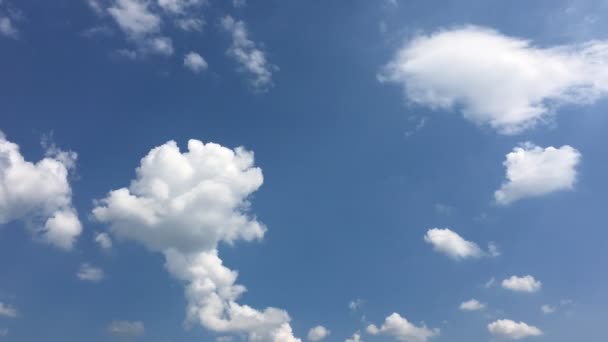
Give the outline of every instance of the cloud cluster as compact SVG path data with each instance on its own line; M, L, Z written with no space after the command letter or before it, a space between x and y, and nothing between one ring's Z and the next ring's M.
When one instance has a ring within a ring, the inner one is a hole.
M527 324L523 322L516 322L511 320L503 319L488 324L488 331L492 334L498 337L509 339L516 340L522 339L528 337L539 336L543 334L541 330L536 327Z
M235 59L240 66L240 70L248 73L252 76L250 83L254 90L263 92L268 90L273 85L272 78L272 72L278 68L269 63L264 52L258 47L256 43L249 39L249 35L245 23L240 20L235 20L232 16L228 15L221 19L221 25L223 29L231 34L232 38L232 42L231 46L228 50L228 55Z
M439 335L440 331L438 328L430 329L423 325L419 327L413 324L401 316L397 313L391 313L385 320L382 326L378 327L373 324L367 326L366 330L369 334L376 335L381 334L390 336L402 342L425 342L431 338Z
M539 291L541 289L542 285L541 281L537 281L532 275L527 275L522 277L515 276L511 276L511 277L502 281L502 287L509 290L517 292L526 292L530 293Z
M580 152L571 146L565 145L559 148L551 146L543 148L528 142L521 145L506 155L506 159L503 164L506 169L506 180L500 188L494 194L495 202L500 205L507 205L520 199L545 195L556 191L572 189L576 181L577 167L581 158Z
M437 109L460 109L465 118L481 125L488 125L504 134L518 133L550 118L554 109L563 103L585 104L592 103L608 93L608 41L591 41L584 44L559 46L544 48L533 45L530 41L505 35L490 29L472 26L468 26L419 36L405 43L378 76L380 81L396 83L402 86L409 101Z
M479 258L483 256L498 256L499 254L496 244L490 243L488 248L488 252L483 251L476 243L466 240L456 233L448 228L433 228L428 230L424 237L424 241L432 245L435 251L442 253L455 260L461 260L471 258Z
M237 272L226 267L218 255L217 247L220 242L231 244L238 240L251 241L261 239L267 228L248 213L249 207L248 197L263 184L262 170L254 166L253 153L241 148L231 149L215 144L191 139L188 143L188 151L182 153L175 142L171 141L153 149L143 158L129 187L111 191L106 198L99 201L93 211L93 217L99 221L108 223L113 234L121 238L140 242L153 251L163 253L166 260L165 266L172 275L186 284L187 318L189 322L197 321L206 328L219 333L232 333L245 334L250 341L294 342L299 340L293 336L289 315L283 310L270 307L260 311L236 302L246 290L244 286L236 284Z
M20 152L18 145L7 140L4 134L0 132L0 225L16 220L24 221L27 227L32 230L36 237L48 243L65 250L71 250L82 230L82 226L72 205L71 197L72 193L68 178L70 170L74 168L76 159L76 153L62 151L53 146L47 146L46 157L35 163L26 161Z

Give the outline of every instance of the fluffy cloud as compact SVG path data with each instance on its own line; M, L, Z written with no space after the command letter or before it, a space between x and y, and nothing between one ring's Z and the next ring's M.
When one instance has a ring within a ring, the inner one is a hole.
M382 334L391 336L402 342L425 342L431 338L439 335L439 329L430 329L425 326L418 327L411 323L406 319L402 317L397 313L393 313L387 317L381 327L378 327L372 324L367 326L366 330L368 333L373 335Z
M205 60L200 54L194 52L190 52L184 56L184 66L190 70L195 73L198 73L207 70L208 66L207 62Z
M17 311L13 306L0 302L0 316L8 317L11 318L15 318L18 316L18 312Z
M456 108L461 110L465 118L478 124L489 125L501 133L510 134L522 131L550 118L553 109L563 103L585 104L594 102L608 91L608 41L593 41L578 45L570 45L541 48L526 40L507 36L490 29L470 26L461 28L440 31L430 35L423 35L405 43L379 75L379 81L396 83L403 86L406 97L412 102L438 109Z
M87 263L83 263L80 267L78 273L77 271L77 276L80 280L92 282L99 282L104 278L104 274L102 270Z
M466 240L456 233L447 228L442 229L438 228L433 228L428 230L424 238L426 242L432 245L435 251L442 253L455 260L461 260L471 258L478 258L484 256L495 256L499 255L497 248L493 243L490 243L488 252L484 252L476 243Z
M485 303L481 303L477 300L475 299L471 299L460 304L459 309L463 311L476 311L485 309L486 305Z
M509 339L516 340L522 339L528 337L539 336L543 334L541 330L536 327L528 325L522 321L518 323L511 320L498 320L489 324L488 327L488 331L492 334L498 337Z
M64 152L53 146L47 146L46 157L36 163L26 161L19 151L19 146L7 140L5 136L0 131L0 224L5 224L11 221L18 220L24 221L37 237L48 243L65 250L70 250L83 229L71 202L71 189L68 179L69 171L74 168L77 155L73 152Z
M494 195L497 204L506 205L523 198L541 196L555 191L572 189L576 181L577 172L576 168L580 161L581 155L579 151L568 145L557 148L551 146L543 148L530 143L524 143L506 155L506 159L503 164L506 169L506 180L501 187Z
M110 323L107 329L109 333L117 337L124 338L134 338L143 336L145 332L145 328L143 322L139 321L114 321Z
M261 311L236 302L246 290L244 286L236 284L237 272L225 267L218 255L217 247L220 242L231 244L238 240L252 241L262 239L267 228L248 213L249 206L248 197L264 183L261 170L254 166L253 153L239 147L234 150L215 144L192 140L188 141L188 151L182 153L175 142L171 141L153 149L143 158L129 187L111 191L107 197L98 202L92 214L99 221L108 223L113 234L119 237L140 242L152 251L163 253L166 261L165 266L172 275L186 284L187 318L189 322L197 321L208 329L220 333L243 333L252 341L296 342L301 341L293 336L289 315L283 310L270 307Z
M110 237L107 233L97 233L94 239L101 249L106 250L108 250L112 248L112 241Z
M530 292L528 293L536 292L540 290L542 286L541 282L536 280L532 275L527 275L522 277L515 276L511 276L511 277L502 281L502 287L509 290L517 292Z
M362 340L359 332L355 332L352 336L352 337L345 340L345 342L363 342L363 340Z
M308 340L313 341L320 341L326 338L330 333L330 331L324 327L319 325L310 329L307 336Z
M221 19L221 27L232 35L232 42L231 46L228 50L228 55L235 59L240 66L240 70L250 73L252 76L250 83L254 90L259 91L266 91L273 85L272 80L272 72L278 68L269 63L266 58L265 53L257 47L255 43L248 38L248 32L245 23L228 15Z

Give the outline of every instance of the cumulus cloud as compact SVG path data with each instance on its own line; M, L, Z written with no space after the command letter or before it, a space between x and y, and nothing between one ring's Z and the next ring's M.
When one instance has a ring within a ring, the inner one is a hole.
M114 336L122 338L135 338L143 336L145 334L145 330L144 323L140 321L112 321L106 330Z
M402 317L397 313L393 313L387 317L380 328L373 324L367 326L366 330L369 334L376 335L381 334L390 336L402 342L425 342L431 338L439 335L440 331L438 328L434 329L430 329L423 325L421 327L417 327L406 319Z
M516 340L522 339L528 337L539 336L543 334L541 330L536 327L527 324L523 322L518 323L511 320L503 319L488 324L488 331L492 334L498 337L509 339Z
M10 318L15 318L18 316L18 312L17 311L13 306L0 302L0 316L2 316Z
M537 281L532 275L527 275L522 277L515 276L511 276L511 277L502 281L502 287L509 290L517 292L526 292L530 293L539 291L541 289L542 285L541 281Z
M355 332L351 337L345 340L345 342L363 342L363 340L362 340L359 332Z
M485 303L482 303L475 299L471 299L460 304L459 309L463 311L477 311L485 309L486 305Z
M184 56L184 66L190 70L195 73L199 73L203 71L207 70L208 66L207 62L205 60L200 54L194 52L190 52Z
M309 330L307 337L309 341L320 341L326 338L330 333L328 329L323 326L319 325L319 326L314 327Z
M107 250L111 249L113 244L109 234L105 233L96 233L94 239L101 249L106 250Z
M16 220L24 221L27 227L31 229L37 238L48 243L65 250L70 250L83 229L71 202L71 188L68 180L69 172L74 168L77 155L73 152L62 151L51 145L47 147L46 157L35 163L26 161L20 152L18 145L7 140L4 134L0 131L0 225Z
M172 275L186 284L187 322L197 322L216 333L237 333L246 335L250 341L294 342L299 340L293 336L289 315L283 310L271 307L260 311L236 302L247 288L236 283L237 273L224 266L217 249L220 242L231 244L238 240L250 241L262 239L267 228L249 213L249 196L263 184L262 170L255 167L253 153L240 147L233 150L214 143L205 144L198 140L189 140L188 151L182 153L175 142L171 141L153 149L143 158L129 187L111 191L105 199L99 200L92 213L95 219L109 224L111 233L121 238L133 240L141 243L151 250L162 253L166 259L165 267Z
M424 241L432 245L435 251L442 253L455 260L461 260L471 258L478 258L484 256L495 256L499 255L497 247L494 243L490 243L488 252L484 252L476 243L466 240L455 232L447 228L432 228L427 231L424 238Z
M249 35L245 23L240 20L236 20L229 15L221 19L221 27L232 35L232 42L231 47L227 50L228 55L235 59L240 66L239 70L250 73L252 77L249 82L255 91L267 91L273 85L272 78L273 71L277 70L277 67L269 63L264 52L253 41L249 39Z
M488 125L504 134L518 133L550 118L555 108L564 103L589 104L604 96L608 90L608 42L597 40L577 45L567 45L542 48L524 39L507 36L490 29L472 26L468 26L419 36L404 44L378 76L380 81L396 83L402 86L409 101L437 109L460 109L465 118L481 125Z
M104 271L99 268L91 265L87 263L83 263L80 267L76 275L81 280L91 282L97 282L101 281L104 277Z
M495 202L500 205L507 205L522 198L542 196L556 191L573 189L576 181L577 167L581 158L580 152L571 146L565 145L559 148L551 146L543 148L528 142L516 148L506 155L506 159L503 164L506 169L506 180L501 187L494 194Z

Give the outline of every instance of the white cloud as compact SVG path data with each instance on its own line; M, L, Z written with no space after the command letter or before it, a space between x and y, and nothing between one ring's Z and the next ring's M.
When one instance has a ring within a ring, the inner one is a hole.
M17 311L13 306L0 302L0 316L2 316L10 318L15 318L18 316L18 312Z
M13 21L7 16L0 16L0 34L10 38L16 39L19 35L19 32L13 23Z
M205 60L200 54L193 52L189 52L184 58L184 66L190 70L195 73L199 73L203 71L207 70L208 66L207 62Z
M506 180L498 191L494 193L496 203L500 205L507 205L522 198L542 196L556 191L573 189L576 181L577 167L581 158L580 152L572 147L567 145L557 148L551 146L543 148L530 143L524 143L506 155L506 159L503 164L506 169Z
M455 232L447 228L432 228L427 231L424 238L424 241L432 245L435 251L442 253L455 260L461 260L471 258L477 258L485 256L495 256L499 255L497 247L492 243L490 243L488 252L484 252L476 243L466 240Z
M144 335L145 331L144 323L140 321L114 321L110 323L107 329L109 333L117 337L124 338L129 338L140 337Z
M489 288L493 286L494 286L494 285L496 281L497 280L493 277L491 277L484 285L483 284L484 288Z
M205 21L201 19L195 18L181 18L175 20L175 25L179 28L185 31L189 32L202 31L203 28L205 24Z
M515 276L511 276L511 277L502 281L502 287L509 290L517 292L528 292L530 293L539 291L541 289L542 285L541 281L537 281L532 275L527 275L522 277Z
M471 299L460 304L459 309L463 311L476 311L485 309L486 305L485 303L481 303L477 300L475 299Z
M163 253L166 260L165 266L172 275L186 284L187 316L189 322L198 322L206 328L218 333L243 333L252 341L296 342L301 341L293 336L289 315L283 310L271 307L260 311L236 302L246 290L244 286L236 284L237 272L225 267L218 255L217 247L220 242L231 244L238 240L252 241L262 239L267 228L248 213L249 206L248 197L264 183L261 170L254 166L253 153L239 147L234 150L215 144L191 139L188 143L188 151L182 153L175 142L171 141L153 149L142 160L136 171L137 175L129 187L111 191L107 197L98 202L93 211L94 219L110 224L110 230L115 236L140 242L152 251Z
M244 22L240 20L236 20L232 17L228 15L221 19L221 27L232 35L232 44L228 51L228 55L235 59L240 64L240 70L250 73L253 77L250 81L252 87L257 91L266 91L273 85L272 78L272 72L278 68L269 63L266 58L265 53L257 47L255 43L248 38L248 32Z
M359 332L355 332L352 336L352 337L345 340L345 342L363 342L363 340L362 340Z
M488 331L492 334L499 337L508 339L517 340L522 339L528 337L539 336L543 334L541 330L536 327L528 325L522 321L518 323L511 320L502 319L504 320L498 320L489 324L488 325Z
M323 326L319 325L310 329L307 336L308 340L313 341L320 341L324 339L328 336L329 336L330 332L328 329Z
M103 5L102 4L99 0L86 0L87 3L89 7L95 14L99 16L103 16L105 14L105 10Z
M198 7L203 5L208 2L205 0L158 0L158 5L164 10L170 12L174 14L182 14L188 10L192 10L192 8Z
M19 151L19 146L7 140L0 131L0 224L5 224L11 221L18 220L24 221L27 227L31 229L37 237L48 243L65 250L71 250L76 239L80 235L82 228L71 202L71 188L68 181L69 171L74 168L77 155L73 152L64 152L53 146L48 146L45 158L35 163L26 161Z
M107 233L96 233L94 240L99 246L101 248L104 250L108 250L112 248L112 241L110 237Z
M80 267L78 273L77 271L77 276L80 280L92 282L97 282L101 281L104 277L104 271L99 268L93 266L87 263L83 263Z
M418 327L411 323L406 319L402 317L397 313L393 313L387 317L381 327L378 327L372 324L367 326L366 331L370 334L375 335L382 334L391 336L399 341L406 342L425 342L431 338L439 335L440 331L439 329L430 329L423 325Z
M402 46L391 61L386 65L378 77L381 82L393 82L403 86L406 97L412 102L438 109L460 109L465 118L478 124L489 125L503 134L518 133L550 118L554 109L563 103L586 104L594 102L608 91L608 42L597 40L578 45L570 45L541 48L526 40L507 36L493 30L472 26L440 31L430 35L419 36Z
M556 307L555 306L547 305L542 305L541 307L541 311L545 314L551 314L555 312L556 311Z
M355 311L357 311L363 304L364 303L362 299L356 298L358 299L351 300L349 303L349 309L354 312Z

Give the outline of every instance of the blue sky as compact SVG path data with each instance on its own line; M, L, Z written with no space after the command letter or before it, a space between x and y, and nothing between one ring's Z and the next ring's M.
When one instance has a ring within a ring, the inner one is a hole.
M600 341L608 337L602 324L606 315L608 278L603 271L607 260L603 193L608 192L606 147L608 76L608 27L600 20L608 9L605 1L359 1L80 0L30 1L0 0L0 115L0 341L260 341L264 342L339 341Z

